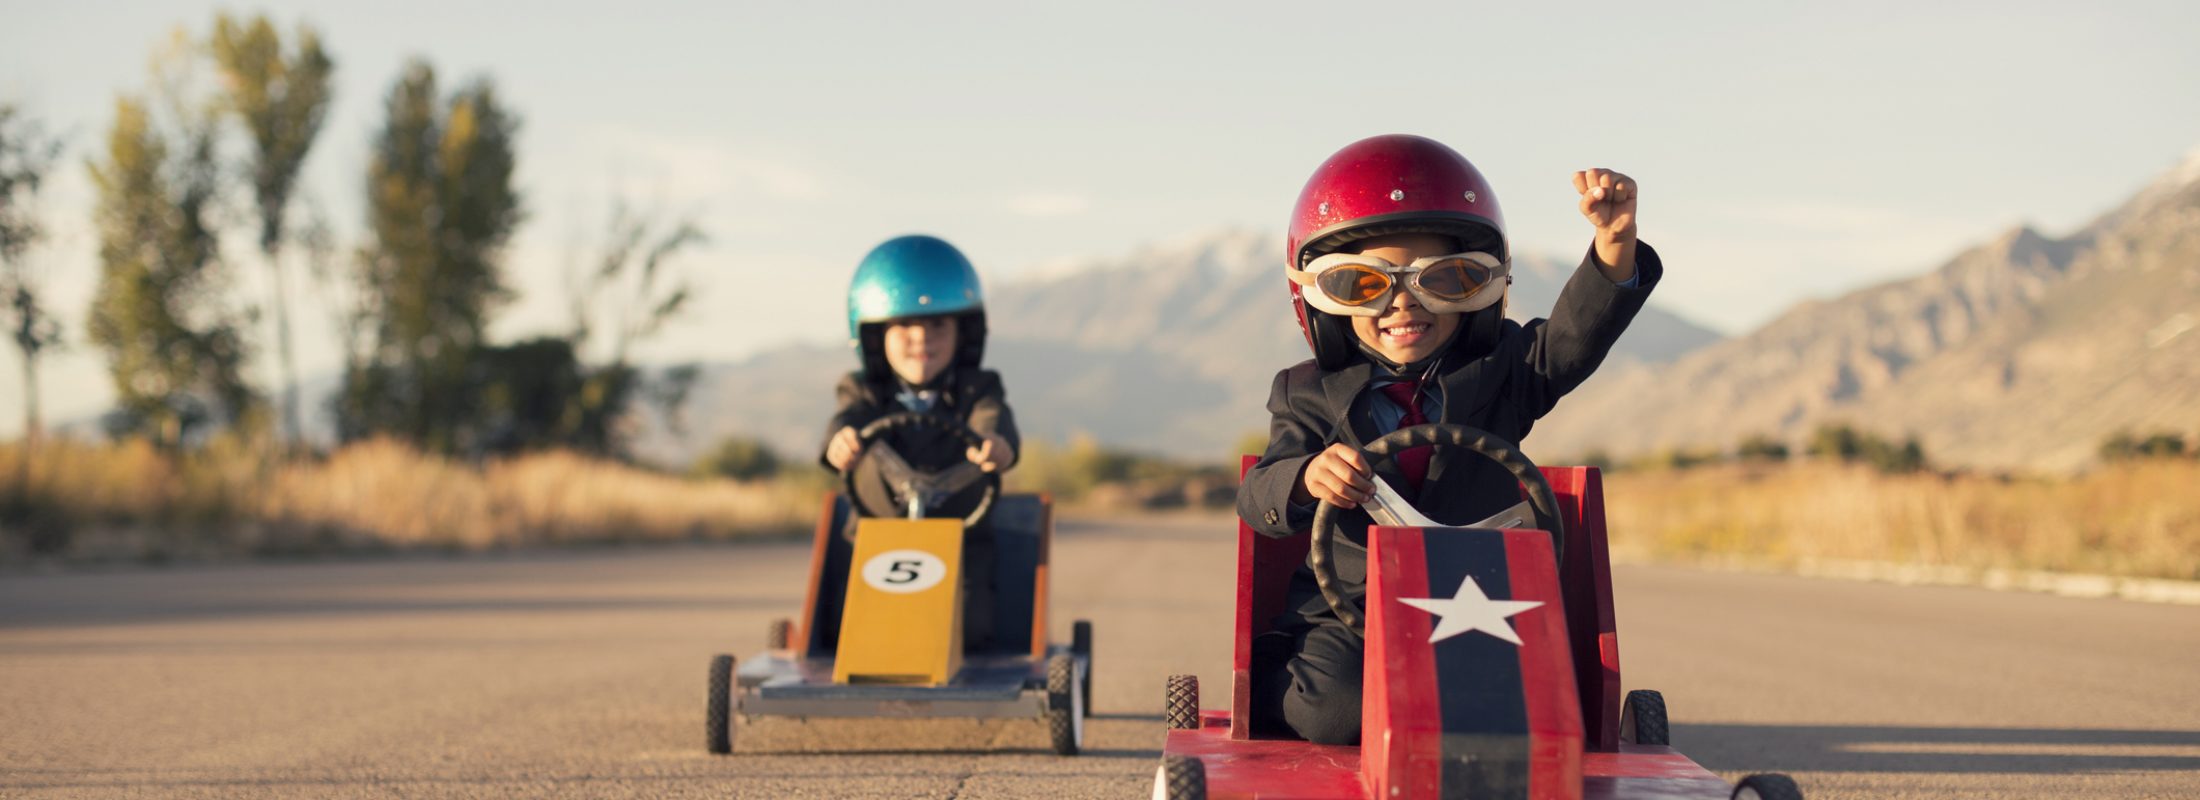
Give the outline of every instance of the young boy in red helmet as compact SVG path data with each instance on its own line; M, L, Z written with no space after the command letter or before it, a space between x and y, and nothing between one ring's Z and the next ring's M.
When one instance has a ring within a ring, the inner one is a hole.
M1341 531L1362 549L1337 547L1337 573L1347 583L1365 579L1364 535L1371 519L1363 508L1379 476L1422 514L1445 524L1472 524L1519 502L1519 483L1497 463L1468 453L1416 447L1374 470L1358 448L1392 430L1424 423L1464 424L1518 443L1537 420L1594 371L1640 308L1663 272L1655 251L1635 238L1636 183L1623 174L1597 168L1573 174L1580 212L1595 229L1593 245L1563 290L1549 319L1521 325L1504 318L1510 259L1504 219L1491 188L1472 164L1442 143L1394 134L1355 142L1323 162L1301 192L1291 225L1287 270L1295 309L1315 357L1277 373L1268 406L1272 416L1268 448L1240 486L1237 512L1256 532L1279 537L1308 529L1317 500L1343 508ZM1286 611L1253 646L1254 724L1285 728L1317 743L1350 744L1360 737L1363 641L1330 608L1304 564L1290 582Z

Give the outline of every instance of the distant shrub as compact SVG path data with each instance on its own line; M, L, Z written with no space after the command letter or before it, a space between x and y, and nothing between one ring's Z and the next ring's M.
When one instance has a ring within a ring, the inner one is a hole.
M1693 450L1685 448L1673 448L1660 455L1662 466L1672 469L1685 470L1721 461L1719 454L1713 451Z
M1104 505L1156 507L1193 505L1214 506L1234 500L1237 471L1235 460L1228 464L1197 464L1105 446L1089 435L1077 434L1065 446L1039 439L1027 439L1017 467L1005 477L1012 491L1044 491L1066 500L1084 500Z
M2187 443L2181 435L2164 432L2155 433L2142 438L2127 430L2110 435L2100 444L2099 453L2103 461L2122 461L2159 458L2177 458L2187 454Z
M1608 451L1596 448L1572 460L1572 465L1594 467L1606 472L1611 472L1618 468L1618 464Z
M1683 447L1676 447L1639 455L1620 465L1621 469L1638 470L1687 470L1719 462L1723 459L1716 451L1691 449Z
M1790 456L1790 450L1784 442L1765 434L1754 434L1743 439L1738 445L1736 455L1740 461L1786 461Z
M1898 448L1883 440L1874 440L1875 446L1867 449L1865 461L1883 473L1898 474L1918 472L1927 468L1928 464L1920 442L1914 437L1908 437Z
M717 476L742 481L753 480L775 476L784 464L774 450L761 441L735 435L722 440L717 447L701 456L694 466L693 472L699 475Z
M1868 465L1883 473L1900 474L1921 471L1930 465L1920 442L1913 435L1898 443L1844 423L1830 423L1819 426L1812 435L1806 452L1812 456Z

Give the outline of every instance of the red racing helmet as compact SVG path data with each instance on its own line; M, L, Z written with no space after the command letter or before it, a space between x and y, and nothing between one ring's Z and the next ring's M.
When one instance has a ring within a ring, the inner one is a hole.
M1428 233L1456 237L1469 249L1489 252L1509 261L1503 213L1485 177L1463 156L1441 143L1419 136L1395 134L1372 137L1350 144L1325 160L1307 181L1294 207L1288 234L1288 265L1297 270L1313 259L1367 238L1402 233ZM1297 318L1319 365L1327 370L1343 366L1357 349L1348 321L1306 306L1298 283L1287 281ZM1504 313L1501 305L1470 314L1452 347L1480 348L1496 335Z

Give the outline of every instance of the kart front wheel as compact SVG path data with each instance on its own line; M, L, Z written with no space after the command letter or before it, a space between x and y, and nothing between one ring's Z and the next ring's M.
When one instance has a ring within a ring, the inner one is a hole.
M1198 679L1196 675L1169 675L1166 684L1165 707L1165 718L1170 729L1187 730L1198 728L1200 703Z
M1737 785L1731 796L1732 800L1803 800L1803 794L1794 780L1785 774L1773 773L1746 775Z
M735 657L727 654L719 654L712 657L709 671L706 722L708 751L714 754L728 754L732 752L733 742L732 692Z
M1076 657L1066 653L1059 653L1049 658L1046 664L1048 708L1046 716L1052 750L1059 755L1077 755L1080 749L1085 710L1082 693L1078 690L1079 677Z
M1670 746L1670 734L1665 704L1660 692L1652 690L1634 690L1627 693L1623 707L1620 731L1621 740L1635 744Z
M1164 755L1162 764L1157 769L1153 795L1154 800L1205 800L1207 796L1203 761L1195 757L1179 755Z
M1092 623L1088 620L1077 620L1073 622L1071 651L1083 660L1085 673L1079 688L1084 706L1088 712L1093 708L1092 687L1094 668Z

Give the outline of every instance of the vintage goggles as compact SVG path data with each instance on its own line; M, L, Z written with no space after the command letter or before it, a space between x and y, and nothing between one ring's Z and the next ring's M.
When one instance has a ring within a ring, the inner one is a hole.
M1377 317L1383 315L1401 283L1427 310L1436 313L1465 313L1486 309L1503 297L1510 280L1508 263L1487 252L1469 252L1417 259L1402 268L1376 257L1339 252L1314 259L1302 269L1286 269L1290 280L1303 287L1302 297L1318 310L1339 315Z

